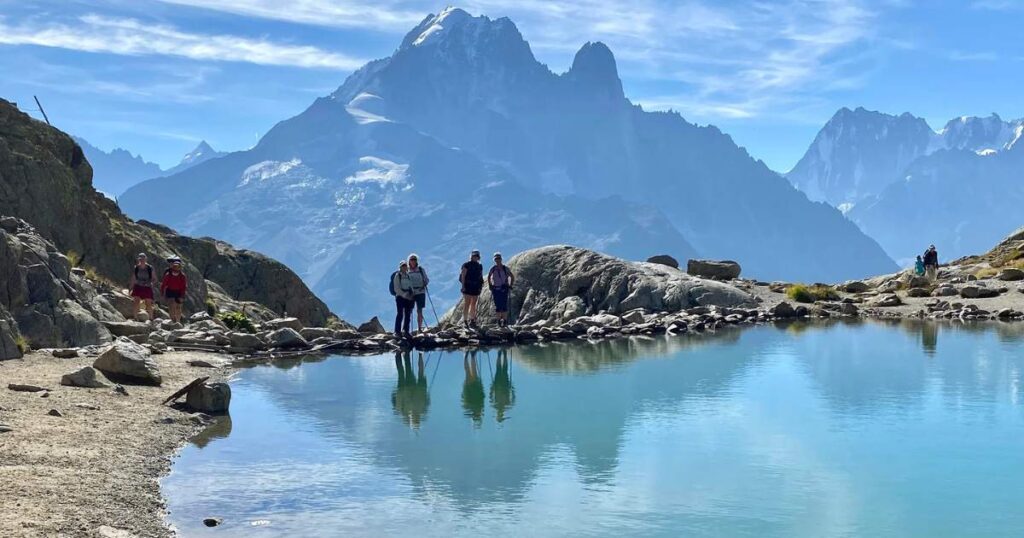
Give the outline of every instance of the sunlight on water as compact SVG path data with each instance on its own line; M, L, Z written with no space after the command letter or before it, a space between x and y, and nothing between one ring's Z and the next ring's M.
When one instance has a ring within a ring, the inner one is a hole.
M232 416L187 447L162 485L169 502L169 520L185 536L494 536L1015 536L1023 528L1024 418L1020 401L1021 339L1024 329L1006 325L971 328L904 322L899 324L763 327L706 336L538 346L499 350L297 360L245 370L233 384ZM211 530L202 526L204 516L223 517L224 525Z

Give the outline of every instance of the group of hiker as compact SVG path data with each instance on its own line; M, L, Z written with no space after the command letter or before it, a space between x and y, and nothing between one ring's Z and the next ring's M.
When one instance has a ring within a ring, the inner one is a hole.
M924 276L930 282L934 282L937 277L939 263L937 251L935 245L930 245L928 249L921 255L917 256L915 264L915 273L919 276Z
M146 253L139 253L132 269L128 288L133 301L133 317L137 316L143 303L150 320L155 319L155 309L154 302L157 283L154 277L154 268L149 264ZM180 323L182 315L182 306L188 287L187 278L183 269L183 261L177 257L167 259L168 267L164 272L159 283L159 296L163 298L168 308L168 315L173 322Z
M509 297L515 278L510 269L503 264L502 253L496 252L493 256L493 264L485 279L479 250L473 250L470 255L470 259L462 265L459 277L463 299L463 322L467 328L478 326L478 301L486 283L493 297L498 326L506 326L508 322ZM417 316L417 331L423 331L426 326L423 311L429 298L428 286L430 281L416 254L410 254L407 259L400 261L398 270L391 275L390 292L395 298L397 309L394 327L394 334L399 337L410 337L411 313L415 309Z

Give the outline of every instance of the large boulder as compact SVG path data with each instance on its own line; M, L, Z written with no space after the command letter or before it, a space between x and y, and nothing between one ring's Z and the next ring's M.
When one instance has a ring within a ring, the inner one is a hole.
M10 315L2 305L0 305L0 360L16 359L23 357L23 352L18 343L20 336L17 325Z
M388 332L381 323L378 317L374 316L372 319L360 325L357 329L358 332L362 334L385 334Z
M212 414L222 414L228 412L231 398L231 391L230 387L227 383L217 382L215 383L201 383L193 386L186 394L186 406L194 411Z
M686 273L690 275L706 278L712 278L716 280L730 280L740 277L740 264L730 260L688 260L686 263Z
M654 263L671 267L677 269L679 268L679 262L673 257L669 255L662 254L653 256L647 259L647 263Z
M1018 281L1024 279L1024 270L1019 269L1015 268L1003 268L997 276L998 279L1004 281Z
M842 283L838 286L840 290L849 293L862 293L866 292L871 288L868 284L862 281L853 280Z
M97 378L97 370L91 366L86 366L76 371L63 375L60 382L61 385L77 387L92 388L101 388L109 386Z
M117 339L113 344L99 356L93 364L93 367L102 372L109 378L115 381L151 385L160 385L162 381L161 373L149 350L138 344L122 337Z
M510 314L520 325L546 320L560 323L576 317L604 312L618 316L639 308L647 312L674 312L698 306L751 307L757 304L753 296L729 284L691 276L677 269L658 264L628 261L585 249L562 245L542 247L523 252L509 259L508 264L516 278L510 299ZM481 319L494 319L494 304L490 291L485 289L480 299L479 310ZM461 321L461 302L445 315L442 324Z
M289 328L294 330L297 332L303 330L303 324L299 319L292 317L288 317L284 318L278 318L267 321L262 324L270 330L275 330L283 328Z
M960 290L960 297L969 299L978 298L990 298L998 296L999 294L998 290L992 289L977 285L965 285Z
M116 337L122 336L147 335L154 330L153 326L147 323L132 321L125 321L115 322L109 321L102 323L112 335Z
M298 332L291 328L287 327L283 327L267 334L266 339L270 347L277 348L308 348L309 344Z

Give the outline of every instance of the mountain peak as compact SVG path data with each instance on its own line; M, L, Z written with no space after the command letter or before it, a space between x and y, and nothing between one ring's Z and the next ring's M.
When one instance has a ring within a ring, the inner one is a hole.
M491 19L485 15L475 16L460 8L449 6L437 14L431 14L426 17L405 36L399 50L403 50L441 44L446 42L453 38L461 38L467 46L500 34L511 33L521 42L522 38L513 22L507 18Z
M585 43L575 56L572 66L566 74L570 79L588 88L605 90L609 92L610 96L616 98L625 98L621 82L618 75L616 62L613 53L604 43L598 41Z
M180 164L191 164L200 162L218 154L205 140L202 140L194 149L183 157Z

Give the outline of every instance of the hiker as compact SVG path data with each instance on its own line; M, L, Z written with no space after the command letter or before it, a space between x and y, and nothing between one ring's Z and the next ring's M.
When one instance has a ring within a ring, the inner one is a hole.
M187 287L187 279L182 267L182 260L179 258L172 258L168 260L170 267L164 272L160 288L161 293L167 302L171 321L179 324L182 316L182 304L186 295Z
M395 296L397 310L394 327L394 333L396 337L409 337L411 316L414 302L407 261L403 260L399 262L399 269L392 274L390 286L391 295Z
M925 273L925 266L923 261L922 256L918 255L916 259L914 271L916 276L923 276Z
M459 281L462 285L461 290L463 297L463 320L466 327L477 326L477 310L479 297L482 291L484 282L483 275L483 267L479 260L481 256L479 250L472 250L470 260L463 264L460 272Z
M424 269L419 264L417 255L415 253L408 255L408 272L411 284L412 296L416 310L418 331L421 332L425 329L423 310L426 304L427 287L429 283L429 279Z
M494 302L498 320L498 327L507 326L509 295L514 283L514 276L508 267L503 265L502 256L500 252L496 252L493 257L494 265L489 271L488 276L488 282Z
M130 295L133 300L132 317L137 318L139 312L140 304L144 302L146 311L150 320L154 320L154 294L153 290L154 280L153 267L147 263L147 255L139 252L136 263L133 267L129 282Z
M925 252L923 258L923 262L925 269L925 275L929 282L933 282L937 279L938 264L938 257L935 245L930 245L928 249Z

